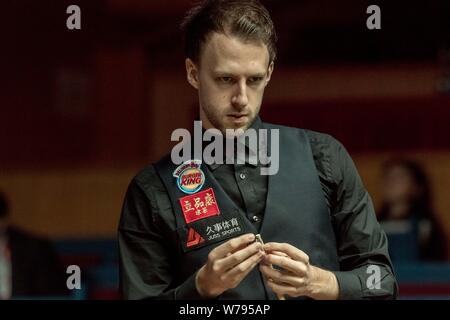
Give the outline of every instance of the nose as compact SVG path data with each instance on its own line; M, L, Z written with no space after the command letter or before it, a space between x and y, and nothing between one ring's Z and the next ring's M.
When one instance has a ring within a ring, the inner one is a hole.
M246 82L244 81L240 81L237 85L236 91L232 98L232 102L233 106L239 110L242 110L248 103L248 98L246 90Z

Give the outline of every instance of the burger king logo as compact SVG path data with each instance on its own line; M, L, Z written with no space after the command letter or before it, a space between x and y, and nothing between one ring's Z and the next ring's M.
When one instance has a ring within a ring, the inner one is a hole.
M205 181L205 177L203 171L200 169L201 161L197 160L188 160L177 168L174 172L173 176L178 179L176 180L177 186L181 191L188 194L192 194L198 192L202 187Z

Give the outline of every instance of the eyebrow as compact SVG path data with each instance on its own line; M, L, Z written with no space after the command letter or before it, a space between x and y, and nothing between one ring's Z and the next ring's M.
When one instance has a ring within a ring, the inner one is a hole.
M234 77L235 75L233 73L217 70L218 71L214 71L214 73L215 75L226 76ZM266 72L262 73L258 72L258 73L248 75L248 77L261 77L261 78L265 77L267 73Z

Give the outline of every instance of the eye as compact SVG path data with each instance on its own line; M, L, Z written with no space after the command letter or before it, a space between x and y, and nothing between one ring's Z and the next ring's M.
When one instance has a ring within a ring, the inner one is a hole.
M264 78L262 77L251 77L248 79L248 83L251 84L258 84L263 81Z
M219 77L217 78L219 82L224 83L222 84L227 84L232 83L232 79L233 81L232 77L228 77L224 76L226 77Z

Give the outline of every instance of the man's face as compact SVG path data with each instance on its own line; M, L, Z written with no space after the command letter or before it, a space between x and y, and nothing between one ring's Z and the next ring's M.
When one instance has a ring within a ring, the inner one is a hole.
M384 184L382 189L385 201L391 204L406 202L411 202L416 198L420 196L423 191L421 187L415 181L410 171L405 168L401 166L393 166L385 173L383 181Z
M227 129L241 129L246 130L252 123L259 112L261 106L264 90L270 79L273 68L273 63L269 65L269 53L266 45L262 43L244 42L239 38L219 33L212 33L202 48L199 65L194 64L190 59L186 59L186 65L188 76L188 81L198 90L200 109L200 118L205 129L216 128L223 132Z

